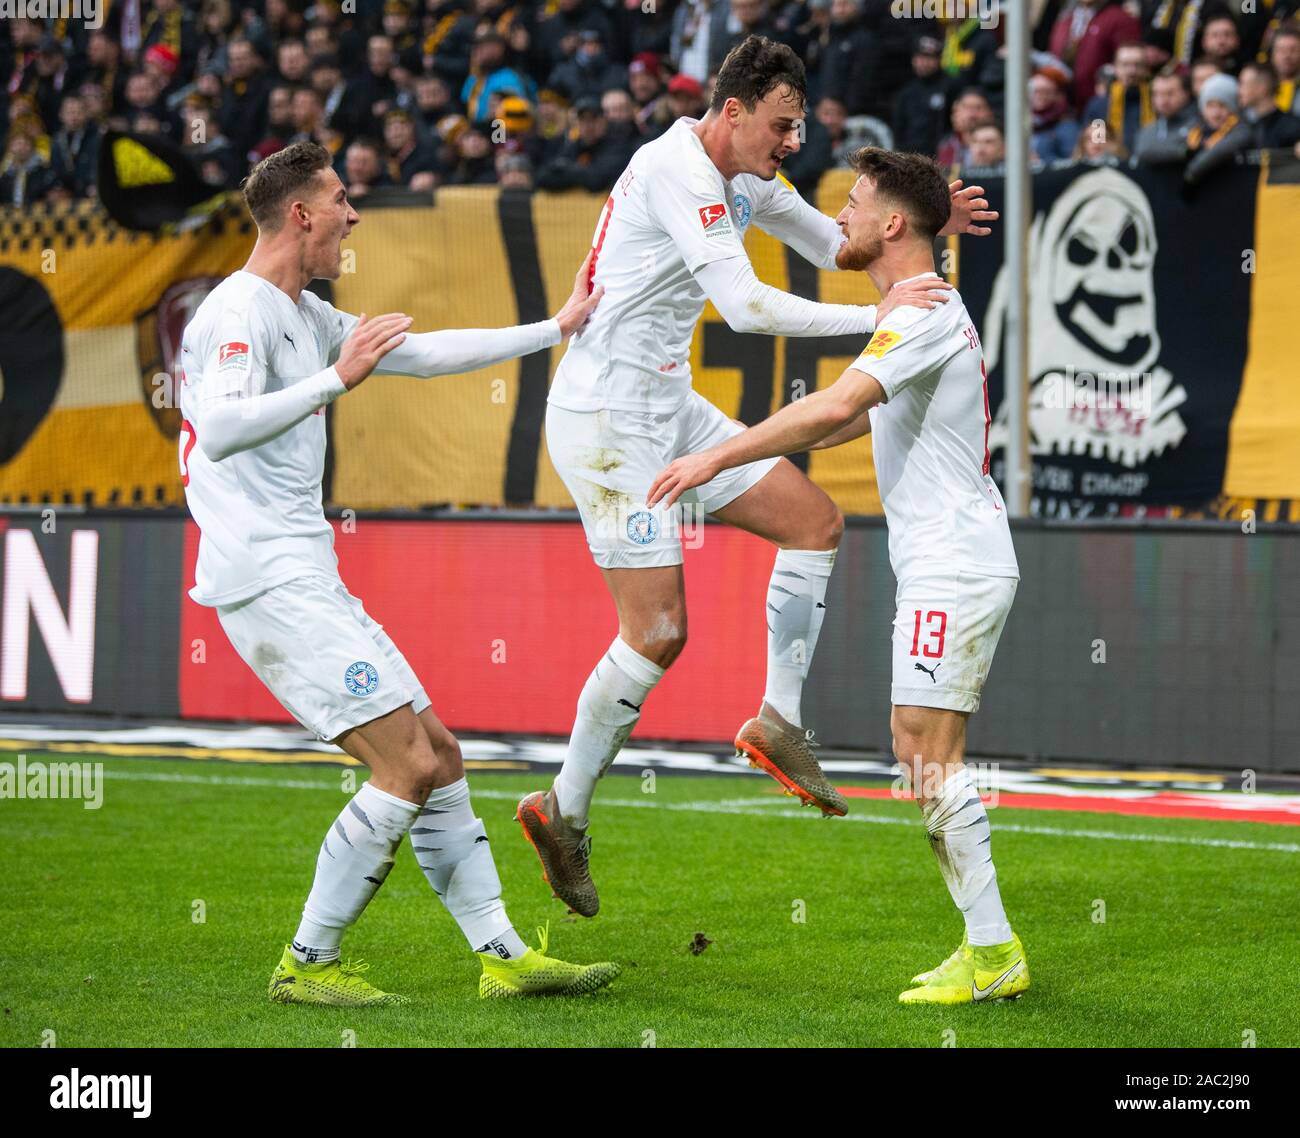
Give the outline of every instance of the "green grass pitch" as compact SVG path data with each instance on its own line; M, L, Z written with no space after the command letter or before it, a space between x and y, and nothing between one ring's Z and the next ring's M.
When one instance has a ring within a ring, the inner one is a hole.
M912 974L945 958L962 932L911 802L854 800L850 819L823 821L773 793L765 778L691 778L659 772L652 794L634 777L612 776L602 784L593 813L594 871L604 907L593 922L564 916L513 818L514 800L549 781L549 775L471 773L477 811L489 829L512 919L526 939L549 918L552 954L579 961L617 959L625 968L612 990L577 1000L479 1001L478 964L405 849L379 895L344 942L344 954L369 959L375 983L413 998L405 1007L367 1010L275 1006L265 999L268 977L296 924L323 833L344 802L342 769L107 758L103 806L92 812L75 801L0 801L4 935L0 939L0 1046L38 1046L51 1030L58 1046L802 1046L1241 1046L1250 1032L1259 1047L1300 1045L1300 1010L1291 984L1296 959L1295 886L1300 860L1290 827L994 809L994 851L1006 907L1027 948L1034 988L1017 1002L953 1008L902 1007L895 999ZM714 942L697 956L687 947L699 931Z

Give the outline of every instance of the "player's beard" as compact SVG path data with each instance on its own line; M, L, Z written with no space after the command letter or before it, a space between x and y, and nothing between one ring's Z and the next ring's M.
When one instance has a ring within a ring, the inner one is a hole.
M856 244L851 238L842 245L836 254L836 264L839 269L846 271L866 271L883 253L883 239L877 236L861 238Z

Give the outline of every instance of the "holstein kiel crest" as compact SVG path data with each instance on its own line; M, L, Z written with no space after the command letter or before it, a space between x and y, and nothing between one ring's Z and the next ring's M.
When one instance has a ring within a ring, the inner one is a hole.
M376 668L370 663L363 661L357 661L348 667L345 673L345 685L351 694L361 697L369 696L377 689L379 680Z
M742 193L735 193L733 197L734 212L738 228L743 231L749 225L752 215L753 208L750 198Z
M659 525L654 515L647 511L641 510L630 515L627 522L627 534L629 539L639 545L647 545L651 543L658 537Z

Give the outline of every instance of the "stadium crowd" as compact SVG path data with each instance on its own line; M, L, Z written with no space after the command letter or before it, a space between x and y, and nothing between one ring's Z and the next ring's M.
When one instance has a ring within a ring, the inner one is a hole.
M353 200L390 185L426 192L440 185L491 184L517 188L605 190L638 145L661 134L677 117L703 115L717 70L728 49L752 32L789 43L808 64L809 109L803 146L783 164L784 174L806 193L851 150L866 143L931 154L953 170L998 167L1004 157L1005 20L981 22L974 0L551 0L534 4L500 0L254 0L102 0L106 17L95 31L74 18L0 19L0 205L94 195L99 140L106 129L161 134L187 151L213 188L236 187L253 162L298 139L316 139L330 150ZM1122 161L1179 164L1190 184L1245 149L1300 148L1300 0L1029 0L1035 21L1029 93L1035 162Z

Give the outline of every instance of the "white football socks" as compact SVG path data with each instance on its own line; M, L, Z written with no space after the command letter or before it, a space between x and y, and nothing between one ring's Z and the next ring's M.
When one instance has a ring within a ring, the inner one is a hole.
M825 597L836 554L836 550L812 551L780 549L777 553L767 595L766 614L769 633L765 701L795 727L801 726L801 695L825 615Z
M561 815L572 825L584 830L588 824L588 814L596 785L623 746L640 716L642 703L664 674L664 669L639 654L620 638L616 638L585 684L578 702L577 715L562 768L553 785Z
M1002 945L1012 939L1012 932L1003 908L991 855L991 831L987 812L967 768L963 766L946 780L938 795L922 804L922 812L931 845L939 862L940 870L954 902L964 916L969 944L973 946Z
M429 883L458 924L473 950L494 953L506 959L522 956L528 949L511 924L501 898L501 885L483 823L473 813L465 777L433 791L420 811L417 823L410 829L412 850Z
M342 935L359 917L392 868L397 847L417 817L418 806L380 790L367 781L348 802L326 836L319 853L314 881L290 950L301 963L320 963L338 959Z

